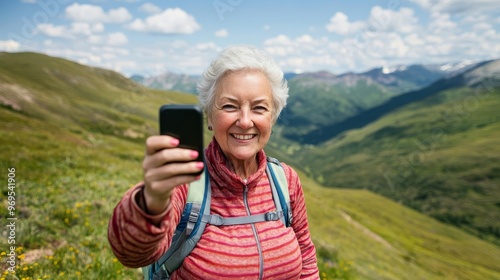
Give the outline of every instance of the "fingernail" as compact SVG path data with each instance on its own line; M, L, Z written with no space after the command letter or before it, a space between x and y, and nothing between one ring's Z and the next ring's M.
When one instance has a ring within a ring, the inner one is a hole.
M179 144L179 140L175 138L171 139L171 144L175 146L177 146Z
M204 164L203 162L197 162L196 165L197 168L199 169L203 168Z
M190 156L193 158L197 158L198 156L198 152L193 150L192 152L191 150Z

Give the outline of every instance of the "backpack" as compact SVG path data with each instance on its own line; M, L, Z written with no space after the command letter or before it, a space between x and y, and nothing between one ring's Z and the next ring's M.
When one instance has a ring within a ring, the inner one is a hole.
M142 268L145 280L154 280L169 279L171 274L180 267L185 257L186 258L199 241L207 223L218 226L225 225L234 225L255 223L260 222L281 220L286 227L290 227L292 222L292 211L290 205L290 199L287 180L285 173L281 164L277 159L271 157L267 157L266 173L270 179L270 183L274 202L276 207L276 211L262 214L238 217L222 217L216 214L210 214L211 192L210 181L206 167L199 180L191 183L189 187L187 200L179 223L176 228L171 245L162 257L154 263L148 266Z

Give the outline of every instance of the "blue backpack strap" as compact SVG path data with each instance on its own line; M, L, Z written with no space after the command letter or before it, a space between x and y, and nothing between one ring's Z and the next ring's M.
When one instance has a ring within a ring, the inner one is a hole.
M185 206L180 221L175 230L170 247L160 259L146 268L143 268L144 279L150 280L163 279L169 279L172 272L180 267L185 257L187 257L199 240L206 226L206 221L203 221L203 216L210 214L211 189L208 173L206 169L201 175L200 179L191 183L188 189L188 194Z
M270 182L273 199L277 211L260 214L256 214L247 216L233 217L225 217L215 214L204 215L202 221L208 224L219 226L225 226L247 224L260 222L281 220L286 227L291 226L292 220L292 213L290 203L290 198L287 179L283 168L279 161L273 158L268 158L267 161L266 172Z
M282 220L286 227L291 226L293 219L292 215L292 211L290 203L290 198L287 178L283 168L280 162L276 159L271 157L267 157L267 166L266 171L268 175L270 182L273 194L273 199L275 203L276 209L280 209L283 211Z

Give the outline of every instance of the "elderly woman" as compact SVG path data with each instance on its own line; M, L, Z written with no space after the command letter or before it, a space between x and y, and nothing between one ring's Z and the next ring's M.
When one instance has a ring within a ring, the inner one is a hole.
M212 196L210 211L224 217L239 217L255 213L262 213L274 208L270 183L266 173L266 156L263 149L271 136L272 127L285 104L288 96L288 88L282 72L273 59L261 50L246 46L235 46L224 50L212 63L204 73L198 87L200 102L207 117L209 130L213 130L214 136L205 153L207 169L211 184ZM297 174L292 168L282 163L288 185L293 218L291 228L277 221L228 226L207 225L197 245L185 259L180 267L171 274L172 279L319 279L315 249L310 237L303 191ZM196 151L178 148L179 140L168 136L150 136L146 142L146 153L143 163L144 181L127 192L117 206L110 221L108 238L115 255L125 266L134 267L146 266L158 260L168 248L172 240L174 230L179 222L186 200L188 185L198 178L191 174L204 168L204 162L192 162L198 156Z

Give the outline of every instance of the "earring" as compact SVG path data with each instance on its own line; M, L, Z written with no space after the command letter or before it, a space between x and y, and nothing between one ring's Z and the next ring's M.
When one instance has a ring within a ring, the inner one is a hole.
M212 125L208 125L208 129L209 131L213 131L213 129Z

